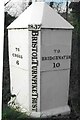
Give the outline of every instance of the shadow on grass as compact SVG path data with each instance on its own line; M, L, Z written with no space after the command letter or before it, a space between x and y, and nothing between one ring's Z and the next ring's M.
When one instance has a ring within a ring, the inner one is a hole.
M6 105L3 105L2 116L2 120L26 120L26 119L28 116L24 113L19 112L14 109L11 108Z
M32 118L28 116L27 115L27 114L16 111L16 110L11 108L6 105L3 105L2 116L2 120L38 120L36 119L41 120L80 120L80 119L77 115L76 117L72 111L71 114L67 115L58 116L54 116L45 118Z

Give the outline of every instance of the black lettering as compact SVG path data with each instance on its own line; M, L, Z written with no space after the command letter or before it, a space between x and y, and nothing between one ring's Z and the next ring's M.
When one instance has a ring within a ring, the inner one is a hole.
M34 30L32 32L32 36L38 36L39 34L39 32Z
M71 59L71 56L69 55L66 55L62 56L52 56L42 57L42 61L45 60L60 60L67 59Z
M32 75L32 78L37 78L37 75Z
M36 79L32 79L32 84L37 84L37 80Z
M37 98L32 98L32 103L37 103Z
M33 58L35 56L37 56L37 52L33 52L32 54Z
M38 93L34 94L31 95L38 98Z
M56 67L60 67L60 63L56 63Z
M37 74L37 70L33 71L35 70L32 70L32 75L35 74Z
M36 111L37 113L37 106L38 105L34 104L32 106L32 111Z
M16 64L19 65L19 60L18 61L17 59Z
M50 55L49 60L52 60L54 58L51 56Z
M32 93L37 93L37 90L32 90Z
M32 90L37 90L37 85L33 84L35 85L32 84Z
M37 106L36 104L32 104L32 108L35 108L36 110Z
M32 48L32 51L36 51L37 53L37 46L34 48Z
M32 110L37 111L37 99L38 95L37 90L37 81L38 77L37 72L38 74L38 67L37 69L38 65L38 53L37 55L38 49L38 45L37 44L39 43L37 43L39 32L38 30L32 30L32 52L31 56L32 60L32 72L31 70L32 74ZM37 25L31 27L34 27L34 29L37 29Z
M57 68L60 67L60 63L53 63L53 68Z
M35 41L37 41L37 37L32 37L32 42Z
M37 42L32 42L32 48L35 48L37 46Z
M34 61L32 61L32 65L33 64L38 66L38 60Z

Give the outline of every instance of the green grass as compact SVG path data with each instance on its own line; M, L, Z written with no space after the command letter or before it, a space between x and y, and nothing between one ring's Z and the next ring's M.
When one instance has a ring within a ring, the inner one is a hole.
M48 117L44 118L32 118L28 116L27 115L27 114L19 112L14 109L7 106L8 105L3 105L2 118L2 120L38 120L36 119L41 120L80 120L80 117L76 118L78 117L76 116L72 113L69 115L55 116Z
M3 105L2 116L2 120L26 120L28 116L24 113L19 112L14 109L11 108L6 105Z

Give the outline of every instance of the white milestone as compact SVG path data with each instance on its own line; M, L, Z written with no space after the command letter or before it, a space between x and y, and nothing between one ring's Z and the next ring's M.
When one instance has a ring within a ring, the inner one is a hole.
M64 114L70 113L70 108L68 104L69 85L70 73L71 51L72 38L72 34L73 26L69 23L56 12L47 4L44 2L33 2L17 19L8 26L8 31L9 51L10 73L10 85L12 97L8 104L15 108L18 106L19 109L29 115L35 117L40 117L40 116L44 117L53 115ZM11 101L15 101L15 105L11 103L14 103Z

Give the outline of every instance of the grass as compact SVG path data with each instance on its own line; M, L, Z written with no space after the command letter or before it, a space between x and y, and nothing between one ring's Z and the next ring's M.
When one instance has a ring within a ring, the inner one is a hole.
M63 116L58 115L60 116L55 116L43 118L32 118L28 116L27 115L27 114L19 112L14 109L7 106L8 105L3 105L2 116L2 120L38 120L36 119L43 120L80 120L80 117L79 116L75 116L77 115L73 112L75 111L71 111L71 113L67 115L61 115Z
M24 113L19 112L14 109L11 108L6 105L3 105L2 116L2 120L26 120L26 119L28 116Z

